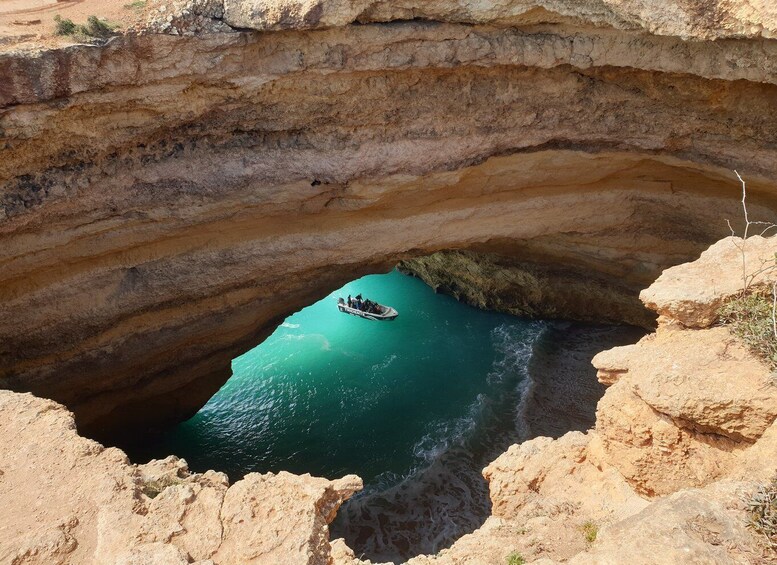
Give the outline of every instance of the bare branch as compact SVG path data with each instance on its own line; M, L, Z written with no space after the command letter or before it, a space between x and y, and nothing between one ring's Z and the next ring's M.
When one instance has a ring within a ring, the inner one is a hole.
M744 215L745 223L745 229L743 237L745 241L748 237L748 231L750 224L746 202L746 183L736 169L734 172L741 183L742 187L742 206Z
M728 218L726 221L732 236L735 238L733 242L741 254L742 271L742 279L743 283L742 294L746 294L750 286L759 275L777 268L777 263L773 261L763 261L760 266L756 271L748 275L747 263L746 248L751 226L762 226L763 228L759 235L763 236L770 230L777 229L777 224L763 221L750 221L747 206L747 190L746 183L738 171L733 170L742 185L742 197L741 202L745 223L743 235L741 239L741 243L736 241L736 233ZM774 291L777 292L777 286Z
M764 237L767 231L777 228L777 224L771 224L762 231L759 235L763 237Z
M745 248L747 240L750 223L746 203L746 183L735 169L734 172L741 183L742 187L742 205L745 221L745 226L742 241L742 246L739 248L741 253L742 265L743 294L747 292L749 285L747 273L746 254Z
M731 224L730 220L726 219L726 222L728 226L731 233L732 237L736 237L736 233L734 229Z

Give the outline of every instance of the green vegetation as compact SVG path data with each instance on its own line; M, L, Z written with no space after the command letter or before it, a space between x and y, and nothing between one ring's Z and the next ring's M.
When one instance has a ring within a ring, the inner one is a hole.
M747 504L747 508L749 515L749 525L752 529L766 537L767 543L772 550L777 550L777 475L769 483L761 486L753 495Z
M100 38L105 38L113 35L115 26L109 24L93 15L88 17L86 26L82 26L82 31L88 36Z
M740 338L754 353L766 361L773 369L777 369L777 339L774 326L774 300L770 293L764 290L755 290L751 287L748 293L730 300L722 306L719 312L721 322L729 326L733 334Z
M70 19L64 19L58 15L54 15L55 27L55 34L63 36L75 34L78 26Z
M167 476L157 480L146 480L142 481L141 492L150 498L155 498L165 489L170 486L180 484L182 481L176 478Z
M140 10L146 6L146 0L136 0L132 2L124 5L123 7L126 9L136 10Z
M70 36L77 40L86 41L93 39L104 39L114 34L115 25L110 24L93 15L89 16L86 23L81 25L75 23L69 19L63 19L60 15L54 16L55 26L55 34L62 36Z
M589 520L582 525L581 529L585 538L588 543L593 543L597 539L598 531L598 527L593 521Z
M517 552L513 552L508 556L507 561L507 565L525 565L525 560L521 554Z

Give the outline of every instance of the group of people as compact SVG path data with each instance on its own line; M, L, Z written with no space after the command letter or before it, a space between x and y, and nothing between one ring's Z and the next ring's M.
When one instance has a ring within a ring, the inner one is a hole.
M348 307L361 311L369 313L381 314L380 307L377 303L373 302L368 299L363 299L361 293L354 298L352 298L349 294L346 303Z

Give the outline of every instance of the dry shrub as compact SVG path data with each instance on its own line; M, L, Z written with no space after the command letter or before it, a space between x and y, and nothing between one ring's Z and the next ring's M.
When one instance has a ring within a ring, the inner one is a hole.
M777 550L777 475L770 482L759 487L747 503L747 508L749 515L749 526L757 532L765 536L767 545L773 550Z
M774 308L773 297L767 289L755 290L751 287L749 292L731 299L724 304L719 312L721 322L729 326L733 334L740 338L751 350L770 365L772 369L777 369L777 336L775 338L773 314Z

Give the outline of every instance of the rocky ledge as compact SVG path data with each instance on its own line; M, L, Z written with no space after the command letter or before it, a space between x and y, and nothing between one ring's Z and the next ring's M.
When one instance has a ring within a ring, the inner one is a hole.
M608 389L598 405L596 427L586 433L571 432L555 440L541 437L512 447L485 469L494 511L483 526L438 555L412 558L412 565L474 564L503 565L516 552L529 562L550 565L561 562L582 564L771 563L777 556L747 524L746 499L777 472L777 385L770 370L723 327L709 327L707 306L721 297L700 288L735 288L741 279L739 241L730 237L715 245L696 262L670 269L642 295L650 306L663 312L657 332L632 345L602 353L594 360ZM270 564L280 563L364 565L341 540L329 541L328 526L341 502L362 486L354 475L333 481L285 473L247 476L230 487L222 473L188 474L184 462L173 457L139 466L129 464L123 453L77 436L71 414L54 402L8 391L0 393L0 507L0 560L15 563L161 563ZM746 248L747 264L755 266L774 258L777 240L754 238ZM683 311L684 323L672 315Z
M332 521L340 504L363 486L356 475L333 481L288 473L252 474L230 486L224 473L189 474L185 462L174 457L140 466L131 465L123 451L106 447L77 435L72 414L56 402L0 390L0 503L5 510L0 521L0 562L16 564L60 564L173 565L195 563L292 563L324 565L330 562L327 524Z

